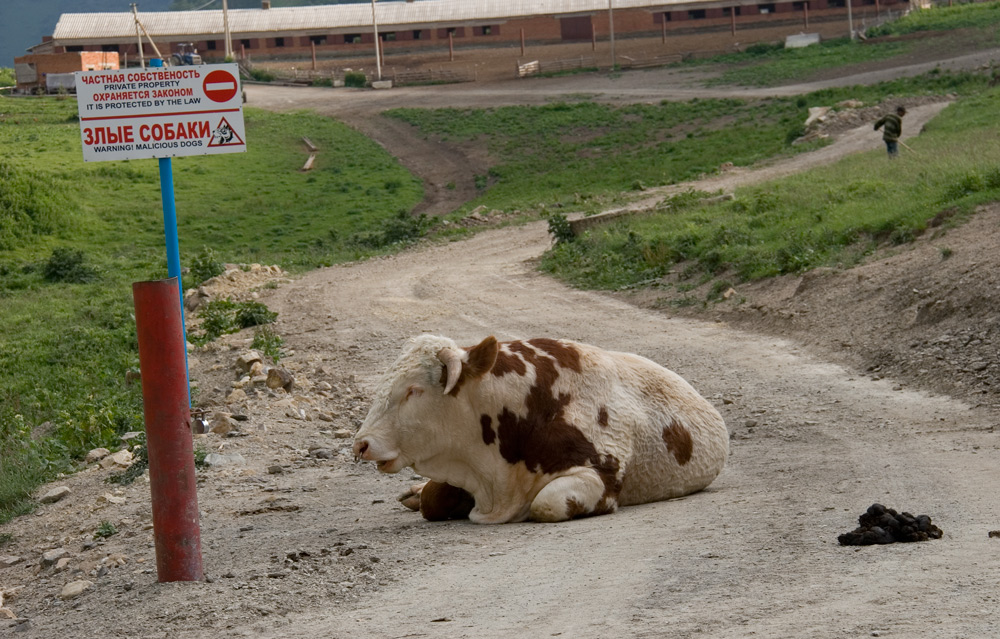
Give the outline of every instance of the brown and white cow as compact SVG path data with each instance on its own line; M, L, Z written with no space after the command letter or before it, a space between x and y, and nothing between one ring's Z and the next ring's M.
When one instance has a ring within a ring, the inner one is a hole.
M679 497L706 488L721 471L727 458L729 437L723 420L715 408L678 375L645 358L564 340L536 339L499 343L493 336L465 349L446 337L423 335L412 339L379 383L369 412L354 441L355 457L375 461L380 472L395 473L408 466L431 480L421 493L421 511L431 520L466 514L476 523L518 522L527 519L550 522L613 512L617 507Z

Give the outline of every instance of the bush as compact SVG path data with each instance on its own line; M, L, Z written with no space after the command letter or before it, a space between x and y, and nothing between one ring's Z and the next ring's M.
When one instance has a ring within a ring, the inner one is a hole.
M365 74L360 72L349 72L345 74L345 86L349 87L362 88L367 85L367 79Z
M272 82L276 79L276 75L268 70L257 68L251 68L249 72L251 79L261 82Z
M395 216L384 221L380 230L373 232L357 234L352 237L353 244L367 248L379 249L395 245L403 245L420 239L431 223L424 214L413 216L405 210L399 210Z
M213 250L210 247L204 246L201 251L192 261L190 269L190 277L186 288L193 288L208 280L225 272L225 265L216 256Z
M42 271L44 279L50 282L85 283L96 279L96 272L84 264L85 258L83 251L61 247L53 250L52 254L43 266Z
M203 345L225 334L234 333L242 329L272 323L277 319L277 313L269 310L264 304L257 302L234 302L230 299L209 302L200 312L199 317L202 321L199 331L192 331L188 340L197 345Z
M557 243L562 242L571 242L576 239L575 235L568 220L565 215L556 213L549 216L548 221L548 231Z
M272 330L269 326L264 325L259 327L255 332L251 347L270 358L276 365L281 357L281 347L284 343L283 338Z

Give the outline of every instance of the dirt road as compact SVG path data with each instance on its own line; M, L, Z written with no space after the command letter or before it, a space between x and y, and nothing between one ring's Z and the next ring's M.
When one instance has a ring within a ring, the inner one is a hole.
M403 336L431 330L469 344L490 333L502 338L562 336L647 355L685 376L721 409L734 437L730 465L708 491L682 500L626 509L614 515L550 526L526 524L485 529L466 523L418 524L399 535L420 538L426 549L407 562L398 584L348 608L302 611L291 624L266 636L476 637L531 636L613 637L803 637L918 636L955 637L988 636L997 631L996 589L1000 566L983 558L996 553L987 531L999 527L996 420L955 401L897 389L892 381L872 382L803 354L791 344L737 332L724 326L665 318L595 294L571 290L537 274L531 264L549 243L543 225L486 232L469 241L433 247L387 260L315 272L266 299L282 315L281 333L292 334L300 351L333 352L354 343L362 348L352 364L370 388L372 372L386 368ZM942 540L920 544L854 549L837 546L836 535L853 528L858 514L875 501L932 516L947 533ZM334 314L334 325L316 332L316 309Z

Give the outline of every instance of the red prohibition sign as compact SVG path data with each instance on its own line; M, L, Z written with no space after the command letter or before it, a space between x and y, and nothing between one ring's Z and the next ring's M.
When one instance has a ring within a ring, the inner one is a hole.
M203 82L203 87L205 95L212 101L222 103L227 102L233 98L236 94L238 86L236 79L232 74L224 70L216 70L209 73L205 78Z

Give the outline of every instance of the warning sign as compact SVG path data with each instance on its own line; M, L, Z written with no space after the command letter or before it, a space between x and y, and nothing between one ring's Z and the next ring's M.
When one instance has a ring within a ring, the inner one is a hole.
M246 150L241 91L237 64L221 64L167 68L131 69L77 72L76 82L84 161L137 159L242 152Z

